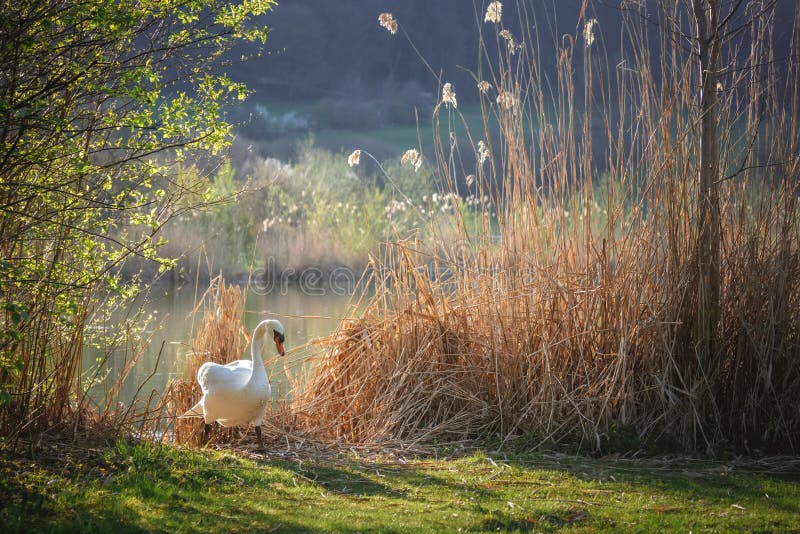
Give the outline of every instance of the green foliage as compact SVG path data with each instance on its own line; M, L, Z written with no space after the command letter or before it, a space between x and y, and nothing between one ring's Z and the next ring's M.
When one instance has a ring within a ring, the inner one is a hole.
M0 87L0 114L5 122L0 133L0 248L3 260L0 279L0 403L9 399L8 391L17 391L17 404L0 410L0 429L11 430L26 423L27 413L46 413L41 424L63 415L80 354L81 332L97 287L107 288L128 296L130 288L118 278L120 264L133 254L171 267L172 261L158 257L158 229L176 213L199 200L194 191L173 186L173 171L164 162L197 151L220 152L230 141L230 128L220 112L226 103L244 98L246 89L223 74L210 74L222 54L238 41L263 41L267 29L253 23L275 3L271 0L252 1L194 0L185 2L117 1L104 0L51 2L24 1L4 3L0 15L0 63L4 64ZM29 395L44 382L53 384L36 397ZM53 401L60 405L53 413L42 407ZM14 372L17 359L23 360L23 372ZM28 315L23 319L17 307L24 307Z

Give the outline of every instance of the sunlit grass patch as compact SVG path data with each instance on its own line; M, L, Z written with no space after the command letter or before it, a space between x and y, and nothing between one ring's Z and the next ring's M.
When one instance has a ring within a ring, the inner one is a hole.
M58 457L32 465L20 457L4 455L0 480L1 518L7 532L96 530L133 531L348 531L387 530L407 532L456 531L597 531L604 532L689 529L788 531L800 528L800 487L795 460L723 461L671 458L640 460L590 459L554 453L509 455L494 452L451 449L443 458L343 453L307 456L300 450L275 449L264 456L243 457L235 453L212 451L197 452L168 446L119 444L107 449L77 450ZM795 475L780 474L794 469Z

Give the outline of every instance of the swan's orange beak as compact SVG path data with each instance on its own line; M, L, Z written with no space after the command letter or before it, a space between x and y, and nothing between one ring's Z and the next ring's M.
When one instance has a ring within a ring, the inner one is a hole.
M281 356L285 356L285 352L283 342L278 339L275 339L276 348L278 352Z

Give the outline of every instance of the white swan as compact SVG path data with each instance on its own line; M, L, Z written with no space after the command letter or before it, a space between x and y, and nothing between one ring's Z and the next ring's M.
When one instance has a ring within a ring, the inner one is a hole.
M279 321L271 319L260 322L254 330L251 345L251 359L234 361L225 365L209 362L204 363L198 370L197 379L203 393L202 397L198 403L180 417L204 417L204 428L201 443L206 444L212 425L215 421L226 427L254 424L259 443L259 447L263 449L261 426L271 391L267 375L262 358L261 348L264 342L265 333L271 329L277 351L281 356L285 355L283 344L285 339L283 326Z

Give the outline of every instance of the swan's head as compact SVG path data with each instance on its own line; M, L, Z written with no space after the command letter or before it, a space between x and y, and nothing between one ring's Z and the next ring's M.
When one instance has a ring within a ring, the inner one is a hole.
M285 340L284 327L278 320L270 319L261 322L255 329L254 336L259 342L263 342L263 338L268 331L272 331L273 340L275 343L277 351L281 356L285 356L284 343Z
M283 344L285 340L285 338L281 325L281 330L279 331L276 329L273 330L273 339L276 345L276 349L281 356L285 356L285 352Z

